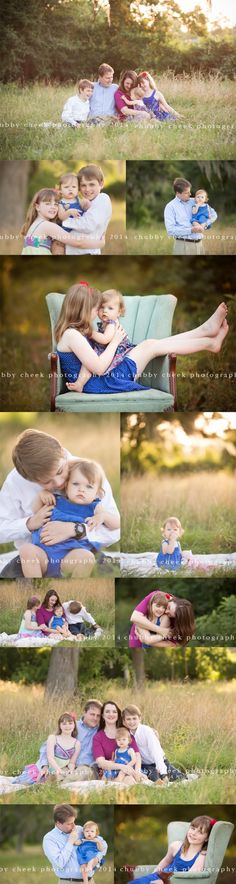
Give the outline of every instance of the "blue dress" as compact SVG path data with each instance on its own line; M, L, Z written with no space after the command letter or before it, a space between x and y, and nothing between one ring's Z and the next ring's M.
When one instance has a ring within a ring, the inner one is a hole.
M194 864L201 851L198 852L191 860L187 860L181 857L181 853L183 845L181 845L173 860L163 871L168 872L175 872L179 871L186 872L190 870ZM137 884L151 884L152 881L160 881L162 880L158 877L158 873L154 872L150 874L136 879Z
M83 391L85 393L105 394L135 391L139 390L143 392L147 387L137 383L134 379L137 373L137 367L135 361L126 356L120 364L115 367L112 371L107 374L101 376L93 375L91 377L84 386ZM57 353L60 360L61 370L67 381L72 382L76 381L81 368L81 362L77 356L72 352L64 352L57 349Z
M160 109L160 100L156 98L155 92L156 90L154 89L150 96L144 96L143 101L148 110L152 112L156 118L161 121L174 120L176 119L174 115L169 112L164 111Z
M40 539L41 528L32 532L32 543L44 550L48 558L47 576L53 576L51 577L61 576L61 561L70 550L75 549L82 548L90 550L95 548L100 550L101 544L94 542L93 544L85 537L81 539L71 538L60 543L48 546L42 543ZM56 495L56 504L54 508L49 521L75 522L84 523L86 519L94 515L95 509L101 498L96 498L91 504L80 504L72 503L65 497Z
M161 624L161 619L162 618L158 617L155 622L156 625L160 626ZM150 645L143 643L142 644L142 648L150 648Z
M208 223L209 222L209 216L208 203L198 207L197 213L193 213L192 215L191 222L192 224L195 220L196 221L200 224ZM212 225L208 224L208 229L210 229Z
M62 615L61 617L59 616L54 615L51 622L50 627L51 628L56 630L58 626L59 627L63 627L65 625L66 621L64 617Z
M118 748L115 750L114 757L114 762L119 764L126 765L131 761L131 755L129 749L125 750L122 750ZM106 771L104 772L106 780L107 779L114 779L118 777L119 771L117 770Z
M161 549L159 553L158 553L156 561L157 566L166 568L167 570L176 571L181 567L182 563L182 554L181 547L179 541L177 541L177 545L172 553L163 553ZM164 542L169 543L169 540Z
M122 362L127 353L135 347L135 344L130 341L127 334L124 339L118 345L109 368L106 373L110 373L118 364ZM107 320L106 322L100 321L97 326L98 330L102 335L106 330L107 326L110 325L116 326L116 322L113 320ZM102 354L107 344L102 344L94 341L93 348L98 355Z
M95 841L90 841L85 838L82 844L77 847L76 850L78 862L80 865L88 862L99 854L99 849ZM99 863L103 864L104 860Z

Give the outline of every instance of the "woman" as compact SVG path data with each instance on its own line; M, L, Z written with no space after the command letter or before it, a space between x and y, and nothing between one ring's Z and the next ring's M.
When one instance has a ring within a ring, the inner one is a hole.
M113 338L100 356L94 352L91 339L92 329L92 323L97 314L101 293L96 289L89 287L87 283L74 285L65 296L59 317L55 327L55 336L57 343L57 351L60 361L61 368L66 380L68 390L72 392L76 391L76 383L82 363L92 375L83 388L83 393L105 394L141 390L145 392L142 385L137 384L137 380L144 371L149 362L156 357L170 354L185 355L207 350L219 353L224 339L228 332L228 325L226 321L227 309L225 304L221 303L215 312L204 324L193 330L161 339L147 339L134 346L119 364L109 374L108 370L119 343L125 336L125 332L119 324Z
M141 107L142 102L135 102L135 98L133 100L130 92L138 86L138 77L135 71L130 70L121 75L119 87L114 96L115 104L119 117L121 121L137 119L139 120L146 121L150 118L150 114L145 109L145 107Z
M124 765L113 762L112 757L117 747L116 740L116 729L122 726L121 710L115 702L109 700L103 704L101 711L100 728L93 738L93 751L94 759L98 767L101 772L108 771L124 771ZM135 771L132 766L126 765L126 773L135 778L138 783L141 777L140 772ZM141 768L141 760L137 744L133 736L129 747L137 753L137 760L140 761Z
M49 627L49 623L53 615L54 607L57 605L62 605L58 593L54 590L49 590L46 594L39 608L37 608L36 615L37 624L42 627L41 628L45 635L53 633L55 635L56 630Z
M185 599L170 597L167 605L166 612L170 619L170 629L166 629L166 638L162 641L156 640L156 635L158 631L158 627L154 630L155 623L151 622L149 618L139 613L141 610L140 605L136 608L131 616L131 622L135 624L135 631L139 644L134 646L140 646L144 642L151 647L167 647L184 646L190 641L194 634L195 629L194 612L191 602ZM146 607L147 614L151 600L149 595ZM155 597L155 593L151 593L151 598ZM130 644L131 648L135 645ZM142 602L146 602L145 598ZM161 628L163 633L163 626ZM132 642L131 633L130 636Z

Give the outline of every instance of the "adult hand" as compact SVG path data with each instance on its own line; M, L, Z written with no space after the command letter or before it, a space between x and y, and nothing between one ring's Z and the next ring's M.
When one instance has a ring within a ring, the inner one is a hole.
M78 841L78 833L75 824L69 836L69 839L68 839L74 846Z
M192 224L192 231L195 232L202 232L202 225L197 222L198 221L194 221Z
M43 527L40 536L41 541L46 545L50 546L56 543L64 542L64 541L69 539L74 538L74 523L70 522L71 523L55 521L54 522L50 522Z
M26 525L29 531L37 530L45 524L49 520L53 510L53 505L47 505L45 504L39 509L37 513L33 515L27 520Z

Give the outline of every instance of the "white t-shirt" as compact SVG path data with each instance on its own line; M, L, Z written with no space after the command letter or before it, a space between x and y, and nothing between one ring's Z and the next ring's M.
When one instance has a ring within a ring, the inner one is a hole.
M101 192L92 200L90 208L79 218L74 217L70 218L70 227L75 233L78 232L78 239L82 236L87 236L91 238L100 239L104 236L108 225L112 215L112 207L110 197L105 193ZM101 254L101 249L81 249L66 245L66 255L95 254ZM62 227L65 223L63 221ZM68 224L68 219L66 223Z
M64 123L76 126L77 122L83 122L87 120L90 108L89 100L83 101L78 94L70 97L66 102L63 108L62 114L61 118Z

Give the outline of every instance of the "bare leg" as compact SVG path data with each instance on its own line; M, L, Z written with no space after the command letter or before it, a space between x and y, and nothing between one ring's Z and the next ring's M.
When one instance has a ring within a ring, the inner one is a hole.
M20 549L20 555L22 570L25 577L32 578L36 578L44 576L47 570L48 564L48 558L45 552L40 548L33 544L29 543L24 543Z
M69 391L70 390L80 392L82 393L84 387L87 382L91 377L91 372L90 372L82 365L78 376L75 382L67 382L66 385Z
M188 332L188 334L197 337L207 336L209 337L217 335L221 326L226 318L228 310L227 306L225 302L221 302L214 313L210 316L208 320L201 325L196 328Z
M83 548L71 550L64 558L61 563L61 569L64 576L78 577L82 578L89 577L93 569L95 563L95 559L93 554L88 550Z
M216 336L205 336L195 337L191 332L187 332L158 340L156 339L145 340L129 351L129 357L135 361L137 366L137 377L142 373L149 362L155 357L167 355L173 353L177 355L187 355L206 350L216 353L220 351L224 339L228 331L228 326L225 319Z
M87 864L84 864L80 866L81 871L82 875L82 877L84 884L88 884L88 877L87 868Z

